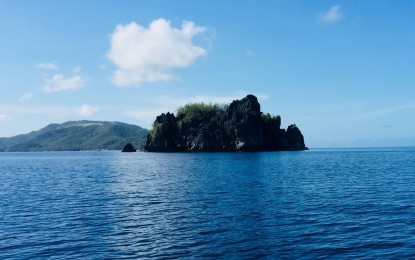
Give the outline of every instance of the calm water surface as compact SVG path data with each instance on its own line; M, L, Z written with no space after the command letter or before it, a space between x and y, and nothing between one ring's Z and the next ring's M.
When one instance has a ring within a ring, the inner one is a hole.
M415 258L415 149L350 149L346 150L315 150L299 152L239 153L139 153L125 154L115 152L0 153L0 258L12 259L33 258L82 258L86 259L107 258L275 258L283 259L315 258Z

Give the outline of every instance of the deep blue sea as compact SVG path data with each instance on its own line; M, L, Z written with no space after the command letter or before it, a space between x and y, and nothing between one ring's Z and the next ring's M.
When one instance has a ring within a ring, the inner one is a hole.
M245 258L310 259L327 258L402 259L415 258L415 149L317 149L301 152L215 153L132 153L110 152L68 152L0 153L0 259L66 258L99 259L148 258L205 258L236 259Z

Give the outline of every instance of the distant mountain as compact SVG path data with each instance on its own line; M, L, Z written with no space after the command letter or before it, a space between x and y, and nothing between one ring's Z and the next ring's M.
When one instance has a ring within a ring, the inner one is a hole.
M109 150L121 150L127 143L131 143L135 148L141 148L148 134L148 130L135 125L128 124L117 122L95 121L87 121L71 121L60 124L51 124L42 129L25 134L7 138L0 138L0 151L66 151L89 150L96 150L100 149Z

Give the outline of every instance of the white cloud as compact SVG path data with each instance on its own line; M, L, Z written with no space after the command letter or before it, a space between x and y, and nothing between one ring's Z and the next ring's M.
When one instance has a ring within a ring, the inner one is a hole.
M48 76L47 73L42 87L44 91L49 92L55 92L65 90L72 90L77 89L85 85L87 78L80 75L81 69L82 67L78 66L73 69L73 76L66 77L61 73L56 73L52 76ZM56 64L52 62L46 63L37 63L35 67L45 69L57 70L58 68ZM21 102L31 97L31 93L26 93L24 97L22 95Z
M340 12L340 7L341 6L337 5L330 8L330 9L323 13L319 15L319 18L320 22L325 23L332 23L337 21L341 19L342 18L342 14Z
M136 86L143 83L147 83L177 79L178 77L173 73L174 69L187 67L193 64L196 59L206 55L206 50L201 47L193 45L192 39L196 35L204 32L205 28L196 26L193 22L183 22L181 28L173 28L168 20L163 19L153 20L148 29L143 27L134 22L124 25L118 25L111 36L110 43L111 46L107 56L117 67L112 78L112 82L118 86Z
M99 108L97 107L95 107L84 104L78 108L77 109L77 114L81 116L90 116L94 114L99 111Z
M49 92L55 92L65 90L73 90L78 89L83 86L84 86L86 82L86 78L79 75L75 75L71 77L66 77L62 74L56 74L51 77L46 79L45 78L45 82L43 86L44 91Z
M157 108L159 109L154 109L150 110L146 109L138 109L126 111L122 113L122 115L135 119L138 123L141 126L145 128L151 128L151 126L155 120L155 118L163 113L172 112L176 111L171 111L163 109Z
M57 70L58 68L57 64L54 62L47 62L43 63L37 63L36 62L35 67L39 69L54 70Z
M29 92L27 93L25 93L20 97L19 102L24 102L32 98L33 94Z
M12 118L10 115L2 114L0 114L0 122L10 121Z
M57 113L62 112L63 109L67 110L67 107L49 106L23 106L19 105L15 106L5 105L0 105L0 112L3 113L15 114L27 116L34 115L52 115Z
M270 97L270 95L266 94L259 94L255 95L258 99L263 100L268 100Z
M253 51L249 49L248 50L247 49L245 53L247 57L253 57L255 55L254 51Z
M25 106L19 105L9 106L11 105L0 105L0 115L15 115L19 115L27 117L33 116L52 117L62 119L71 119L73 120L79 116L89 116L97 112L101 111L101 108L96 107L87 105L77 106L63 106L58 105L52 106L26 105ZM13 118L10 116L6 116L8 117L3 117L3 120L7 119L9 120Z
M81 72L82 68L81 66L77 66L73 69L73 73L75 74L79 74Z

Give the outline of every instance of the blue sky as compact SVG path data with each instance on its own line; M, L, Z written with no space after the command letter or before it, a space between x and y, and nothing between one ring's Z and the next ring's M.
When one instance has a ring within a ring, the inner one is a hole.
M415 2L404 1L185 1L16 1L2 0L0 6L0 136L11 136L37 130L49 124L82 119L126 122L149 128L156 115L169 111L174 112L176 107L191 102L229 102L250 93L256 95L260 100L262 111L281 115L283 128L295 122L304 134L307 146L313 147L336 147L370 145L415 145L415 51Z

